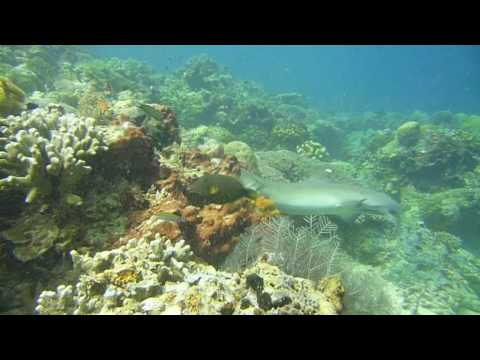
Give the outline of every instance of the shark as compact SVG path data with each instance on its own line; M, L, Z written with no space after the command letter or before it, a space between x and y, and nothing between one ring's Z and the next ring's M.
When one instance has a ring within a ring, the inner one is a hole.
M387 213L397 214L400 210L400 204L384 193L375 191L355 185L343 183L337 183L324 179L313 178L297 183L276 182L264 179L247 171L242 171L240 181L245 188L272 199L279 211L287 215L330 215L340 217L344 222L351 223L363 212Z

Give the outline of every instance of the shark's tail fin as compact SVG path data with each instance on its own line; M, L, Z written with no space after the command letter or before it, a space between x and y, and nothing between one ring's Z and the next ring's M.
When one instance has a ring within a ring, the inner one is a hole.
M241 183L246 189L257 192L261 190L261 189L264 185L264 180L258 176L246 170L242 170L241 176L240 177L240 181Z

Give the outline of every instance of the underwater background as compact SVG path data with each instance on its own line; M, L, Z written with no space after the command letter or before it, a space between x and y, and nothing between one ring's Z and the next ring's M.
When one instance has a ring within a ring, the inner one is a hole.
M472 314L480 314L480 46L138 46L0 45L0 314Z
M442 109L459 112L479 112L480 74L480 50L478 46L459 46L357 45L345 46L335 45L313 46L298 45L256 46L145 46L131 45L129 46L93 46L88 48L95 54L102 57L134 58L149 64L159 71L169 71L179 67L190 58L199 54L207 54L221 64L229 67L239 79L256 81L271 92L301 92L311 103L327 111L413 111L418 109L435 112Z

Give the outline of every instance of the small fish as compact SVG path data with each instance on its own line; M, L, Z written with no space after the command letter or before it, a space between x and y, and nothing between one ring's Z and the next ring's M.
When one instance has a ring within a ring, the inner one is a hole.
M26 105L26 110L31 111L29 110L33 110L39 107L39 105L31 102L28 102Z
M222 204L236 200L244 196L248 196L249 192L241 183L239 180L232 176L218 175L205 175L197 180L190 186L189 191L190 198L193 202L212 203Z
M141 103L137 105L146 115L155 119L161 121L163 117L161 113L153 107L149 105Z
M172 213L164 212L160 212L154 215L157 220L161 220L169 222L178 222L176 223L183 221L183 217Z

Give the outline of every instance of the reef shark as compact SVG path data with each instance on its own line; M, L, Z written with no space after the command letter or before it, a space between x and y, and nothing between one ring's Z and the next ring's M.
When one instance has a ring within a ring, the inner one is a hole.
M242 171L240 181L245 188L256 192L273 200L277 208L283 213L289 215L330 215L337 216L347 223L351 223L363 212L367 211L381 213L391 212L396 214L400 209L400 205L386 194L363 188L355 185L335 183L328 180L312 178L298 183L288 183L268 181L246 171Z

